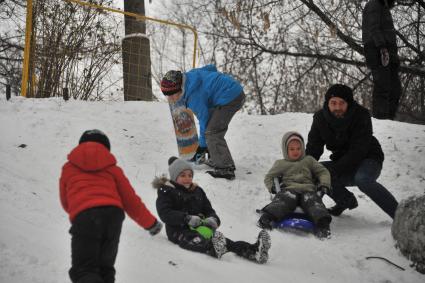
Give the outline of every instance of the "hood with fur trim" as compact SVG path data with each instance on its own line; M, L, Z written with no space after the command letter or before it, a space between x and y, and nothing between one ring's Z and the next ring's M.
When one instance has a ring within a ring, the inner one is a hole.
M155 189L159 189L164 186L175 189L176 187L177 186L178 186L185 189L186 190L191 191L195 190L198 186L196 183L192 183L192 186L188 189L183 186L176 183L172 181L164 175L160 175L162 176L156 176L151 183L153 188Z
M151 183L153 188L158 189L165 185L169 186L170 187L175 188L175 187L171 182L165 175L160 175L162 176L155 176L155 177Z

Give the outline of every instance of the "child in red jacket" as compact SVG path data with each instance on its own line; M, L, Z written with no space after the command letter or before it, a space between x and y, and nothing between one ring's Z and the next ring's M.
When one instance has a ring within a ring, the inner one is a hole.
M84 132L79 141L79 145L68 154L68 160L63 167L60 179L60 198L62 206L68 214L72 224L70 230L71 238L72 266L68 273L73 282L115 282L115 270L114 265L117 253L122 224L125 216L124 211L137 223L148 231L152 236L160 232L162 225L151 213L135 192L121 168L116 165L117 161L110 151L110 143L108 138L102 131L94 129Z

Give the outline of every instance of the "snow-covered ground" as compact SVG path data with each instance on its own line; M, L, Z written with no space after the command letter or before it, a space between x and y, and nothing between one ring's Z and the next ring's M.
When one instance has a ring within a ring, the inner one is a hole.
M150 209L156 214L155 206L156 192L149 184L155 175L167 172L167 159L177 152L168 105L162 102L98 102L64 101L60 99L27 99L14 97L8 102L2 94L0 101L0 283L69 282L67 272L70 265L70 248L69 221L59 202L58 183L61 168L69 151L76 145L81 134L86 129L99 128L109 136L114 154L138 193ZM386 282L409 283L424 282L425 276L415 271L395 247L391 234L391 219L357 189L352 188L359 201L359 207L332 220L332 239L321 241L312 236L300 236L279 231L271 231L272 243L269 263L261 266L227 253L221 260L181 249L167 240L164 230L157 237L152 237L128 218L124 224L116 265L118 282L132 283L143 282L321 282L333 283ZM231 124L227 136L237 167L236 180L232 181L214 179L199 168L195 173L195 181L204 188L222 221L221 231L231 239L253 242L259 231L255 209L267 204L270 196L263 187L263 177L275 159L280 158L280 140L283 133L289 130L298 130L306 137L312 120L312 114L290 113L273 116L254 116L238 113ZM386 121L373 120L375 134L382 144L386 157L380 180L399 200L415 195L424 194L425 180L425 126ZM402 271L383 261L375 259L366 260L367 256L382 256L407 269ZM328 206L333 204L329 198L324 199Z

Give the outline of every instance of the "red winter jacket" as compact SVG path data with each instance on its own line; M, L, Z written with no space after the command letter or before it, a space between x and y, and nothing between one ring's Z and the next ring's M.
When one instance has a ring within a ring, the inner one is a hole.
M125 175L121 168L117 166L115 157L110 153L106 147L99 143L93 142L85 142L74 148L68 156L68 162L63 166L60 181L60 199L63 207L72 222L78 214L84 210L94 207L103 206L116 206L122 209L137 223L145 229L149 228L154 225L156 219L137 195Z

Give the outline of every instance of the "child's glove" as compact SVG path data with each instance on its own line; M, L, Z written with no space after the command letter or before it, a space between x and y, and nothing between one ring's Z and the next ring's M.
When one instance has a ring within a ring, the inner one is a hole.
M191 227L195 228L201 225L202 225L202 220L199 216L195 215L187 215L185 218L185 222Z
M149 228L146 230L148 230L150 235L153 236L159 233L161 230L163 226L162 223L157 220L156 220L154 224Z
M326 194L330 195L331 191L329 190L331 189L326 186L319 186L317 189L317 195L321 198Z
M218 227L218 220L214 217L209 217L207 218L202 220L202 223L206 226L214 230L216 230Z

